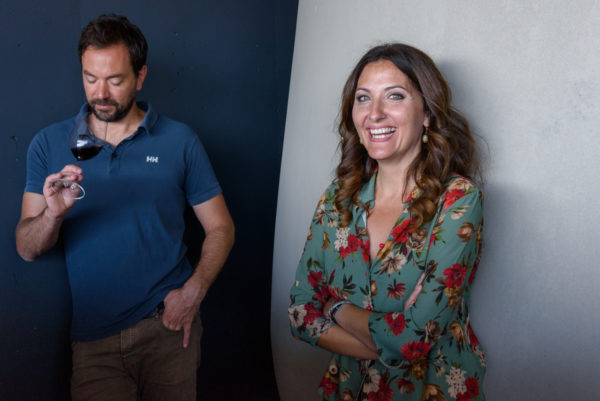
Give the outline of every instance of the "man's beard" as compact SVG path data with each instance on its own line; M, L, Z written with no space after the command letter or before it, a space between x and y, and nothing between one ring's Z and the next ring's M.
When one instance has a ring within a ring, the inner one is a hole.
M119 105L117 102L111 99L99 100L94 100L90 102L91 110L94 115L101 121L108 123L118 121L122 119L128 114L132 107L135 101L135 95L123 106ZM115 111L111 113L98 111L95 107L97 105L109 105L115 107Z

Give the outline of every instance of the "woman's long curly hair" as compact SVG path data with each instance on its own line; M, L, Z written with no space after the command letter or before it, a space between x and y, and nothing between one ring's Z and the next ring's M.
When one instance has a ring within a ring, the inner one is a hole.
M349 208L352 203L366 210L369 206L360 204L358 197L362 185L370 179L376 170L377 162L370 158L360 141L352 117L357 82L365 66L370 63L382 60L389 60L408 77L414 88L421 94L425 113L429 118L428 143L422 144L420 153L409 168L407 178L412 177L422 194L412 202L409 208L411 216L411 229L417 229L427 222L433 219L444 184L451 173L457 173L470 179L480 179L479 171L478 152L467 121L462 115L451 106L451 91L443 76L429 56L414 47L398 43L391 43L373 47L359 61L348 78L343 90L339 126L341 159L336 172L339 187L336 191L335 207L341 214L341 226L347 226L353 218Z

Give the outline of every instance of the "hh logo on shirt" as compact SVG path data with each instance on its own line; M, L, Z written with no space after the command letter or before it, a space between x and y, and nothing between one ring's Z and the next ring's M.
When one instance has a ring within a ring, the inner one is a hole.
M148 156L150 155L146 156L146 162L149 163L158 163L159 161L159 157L157 156Z

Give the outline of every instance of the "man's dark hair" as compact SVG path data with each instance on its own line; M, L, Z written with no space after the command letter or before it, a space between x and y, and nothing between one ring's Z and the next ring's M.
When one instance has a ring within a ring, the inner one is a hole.
M147 52L148 48L146 40L141 31L138 27L130 22L126 17L113 14L103 14L96 19L89 22L86 27L82 30L78 46L78 52L80 61L85 50L90 46L101 49L117 44L122 43L128 48L131 64L136 75L146 63Z

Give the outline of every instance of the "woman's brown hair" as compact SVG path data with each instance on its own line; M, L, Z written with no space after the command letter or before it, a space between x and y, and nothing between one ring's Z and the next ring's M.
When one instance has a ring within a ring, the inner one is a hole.
M389 60L408 77L415 89L421 94L425 113L429 118L428 142L421 147L421 152L411 165L407 177L412 177L422 194L412 202L409 208L411 215L411 228L416 229L433 219L444 184L451 173L457 173L471 179L479 179L479 165L476 146L466 119L451 106L451 92L447 83L430 57L416 48L401 43L391 43L373 47L359 61L346 81L342 95L342 103L338 128L340 139L341 159L336 171L339 186L336 192L335 207L341 214L341 226L348 226L352 217L349 207L352 203L366 209L368 205L361 205L357 199L362 185L371 178L377 167L377 162L369 157L365 149L360 142L352 117L352 113L358 79L367 64L381 60Z

